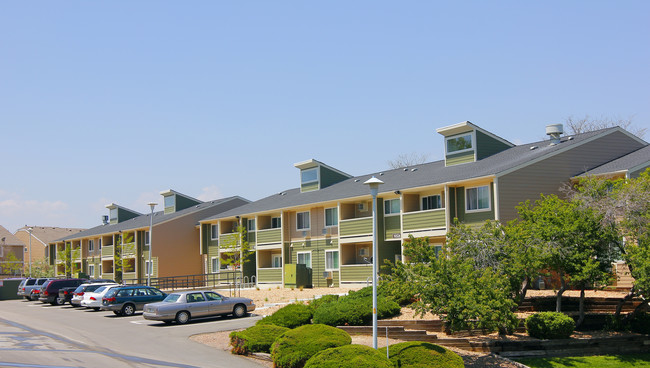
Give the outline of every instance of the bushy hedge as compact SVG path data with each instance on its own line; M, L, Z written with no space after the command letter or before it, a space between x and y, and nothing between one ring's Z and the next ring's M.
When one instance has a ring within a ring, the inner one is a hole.
M368 325L372 320L372 297L366 297L346 296L339 299L338 303L332 303L322 304L314 313L313 319L314 323L325 324L331 326L341 326L345 325L356 326ZM392 317L399 314L401 309L399 305L394 301L384 297L378 297L377 308L378 319L383 319Z
M388 347L390 360L396 368L412 368L429 367L436 368L440 367L451 368L464 368L464 363L461 357L455 353L441 346L425 342L414 341L395 344Z
M526 327L528 334L532 337L543 339L565 339L570 337L575 328L575 323L572 318L562 313L552 312L541 312L529 316L526 320Z
M631 317L630 322L630 331L643 334L650 334L650 314L644 313L637 313Z
M290 328L292 329L306 324L310 324L313 314L313 310L310 306L300 303L295 304L290 304L280 309L271 315L263 318L257 322L258 325L269 324Z
M259 352L269 353L271 346L276 339L287 331L289 331L289 328L278 326L271 324L255 325L243 331L235 331L230 334L230 344L232 348L231 352L235 354L245 355L250 353Z
M305 325L286 332L281 336L276 339L271 348L271 357L276 368L302 368L307 360L319 352L326 349L347 345L351 344L351 337L346 332L336 328L320 324Z
M340 347L332 348L324 350L311 357L306 363L304 368L393 368L391 361L387 359L385 354L380 353L380 351L364 345L345 345Z
M337 302L339 298L339 296L334 294L330 295L324 295L320 298L309 301L309 305L315 310L316 310L322 305L330 303Z

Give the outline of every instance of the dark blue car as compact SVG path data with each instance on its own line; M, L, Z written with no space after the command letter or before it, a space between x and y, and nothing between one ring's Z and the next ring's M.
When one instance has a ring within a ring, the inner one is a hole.
M112 288L103 298L100 309L105 311L109 310L118 315L131 316L138 310L142 310L145 304L162 301L167 295L156 288L145 286L137 286L124 286Z

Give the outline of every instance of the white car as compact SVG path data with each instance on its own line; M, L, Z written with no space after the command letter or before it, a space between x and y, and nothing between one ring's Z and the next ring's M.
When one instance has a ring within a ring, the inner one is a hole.
M99 287L93 292L85 292L83 296L83 300L81 300L80 304L82 307L91 308L97 311L99 310L102 304L102 298L111 288L116 287L121 285L118 284L106 284Z
M80 307L83 297L86 292L94 292L98 288L102 286L116 284L113 280L106 281L98 281L90 283L85 283L81 285L74 290L73 296L70 302L71 305L75 307Z

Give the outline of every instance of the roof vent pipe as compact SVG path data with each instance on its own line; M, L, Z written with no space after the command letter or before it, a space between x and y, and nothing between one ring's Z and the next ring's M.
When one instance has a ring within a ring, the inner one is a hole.
M550 141L552 145L561 143L560 142L560 138L563 133L563 125L561 124L552 124L546 126L546 134L550 137Z

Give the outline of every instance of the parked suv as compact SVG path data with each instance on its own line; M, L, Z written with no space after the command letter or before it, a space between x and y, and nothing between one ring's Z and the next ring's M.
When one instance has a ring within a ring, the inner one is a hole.
M33 299L34 293L31 292L34 290L39 290L46 281L51 280L51 278L29 278L24 280L24 283L22 283L18 290L17 295L21 296L28 300L35 300L39 298Z
M142 310L145 304L162 301L167 295L156 288L145 286L122 286L113 288L103 297L100 309L106 311L110 310L117 315L121 315L130 316L134 314L136 310Z
M48 283L41 288L39 300L44 303L49 303L53 305L59 305L63 303L63 300L59 298L59 290L62 288L69 287L78 286L87 281L88 280L82 279L60 279L58 280L53 280Z

